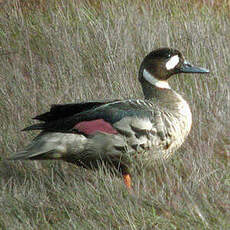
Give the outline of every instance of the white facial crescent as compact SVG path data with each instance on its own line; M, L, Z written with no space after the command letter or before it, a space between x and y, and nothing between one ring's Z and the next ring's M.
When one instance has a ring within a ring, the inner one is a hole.
M175 56L172 56L166 64L166 68L167 70L171 70L171 69L175 68L175 67L179 62L179 56L177 55L173 55Z

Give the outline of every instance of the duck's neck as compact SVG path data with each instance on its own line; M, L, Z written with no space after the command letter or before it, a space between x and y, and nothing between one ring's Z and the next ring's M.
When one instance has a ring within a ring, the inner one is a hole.
M177 108L174 106L181 102L181 100L183 100L181 96L180 96L173 90L169 87L170 88L162 88L149 83L149 82L144 79L142 79L141 83L145 99L148 99L146 100L157 102L157 104L163 107L172 108L173 110Z
M144 68L140 67L139 77L140 83L141 83L144 95L146 100L154 101L154 103L156 103L161 107L165 107L173 110L177 109L178 104L184 103L184 99L178 94L173 90L171 88L167 80L161 80L155 77L153 73L150 72Z

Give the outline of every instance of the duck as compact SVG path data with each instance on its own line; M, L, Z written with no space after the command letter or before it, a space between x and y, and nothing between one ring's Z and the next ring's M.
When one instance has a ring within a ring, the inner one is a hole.
M10 157L9 160L62 160L76 165L82 167L92 169L98 169L102 163L117 170L123 177L123 181L128 189L132 189L132 182L130 170L133 160L143 156L148 161L152 159L160 159L165 160L172 156L175 152L183 143L191 130L192 122L192 116L190 108L185 99L170 87L168 80L171 76L182 73L199 74L205 74L210 73L208 69L195 66L186 61L181 52L176 49L165 47L154 50L145 56L140 66L138 79L142 87L144 99L123 99L103 100L66 104L58 104L52 105L49 111L37 116L32 119L40 121L24 129L23 131L39 130L40 132L24 150L18 152Z

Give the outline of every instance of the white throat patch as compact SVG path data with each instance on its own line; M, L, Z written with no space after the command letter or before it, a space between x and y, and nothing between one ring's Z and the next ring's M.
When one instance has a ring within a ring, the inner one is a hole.
M173 55L175 56L172 56L166 64L166 69L169 70L173 69L179 62L179 56L177 55Z
M144 79L150 83L151 84L159 88L163 88L170 89L170 87L167 81L159 80L157 79L145 69L143 71L143 75Z

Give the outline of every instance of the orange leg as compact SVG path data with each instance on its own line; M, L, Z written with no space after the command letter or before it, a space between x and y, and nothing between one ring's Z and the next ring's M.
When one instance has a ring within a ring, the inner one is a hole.
M126 186L128 189L129 190L133 189L132 188L131 183L131 178L130 174L126 173L128 174L123 174L123 176L124 182Z

